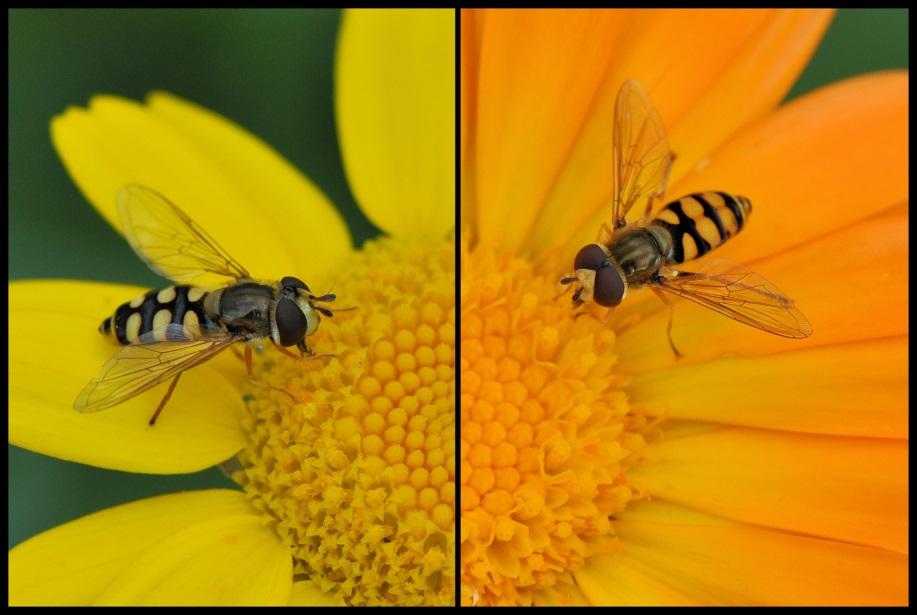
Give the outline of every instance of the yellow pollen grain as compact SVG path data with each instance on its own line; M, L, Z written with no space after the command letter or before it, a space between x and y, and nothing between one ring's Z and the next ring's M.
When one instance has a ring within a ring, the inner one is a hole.
M426 243L386 239L369 242L342 267L335 289L339 302L359 308L324 320L308 343L320 353L335 354L334 358L311 361L295 361L268 348L256 362L256 379L290 391L296 401L268 389L252 387L248 396L250 443L237 457L242 469L232 474L291 551L295 578L307 580L350 605L454 605L455 567L455 336L455 329L454 246L451 240Z
M460 493L462 514L461 565L463 605L532 605L539 595L548 599L570 582L570 576L594 554L613 553L617 545L612 518L623 510L634 496L627 484L627 470L639 461L649 423L638 409L628 409L622 391L628 379L615 373L615 334L597 318L574 318L568 298L557 301L557 280L569 263L533 263L481 246L472 251L462 242L462 267L461 388ZM433 343L433 356L416 358L433 360L434 369L444 366ZM442 478L430 472L430 487ZM447 342L447 333L436 342Z

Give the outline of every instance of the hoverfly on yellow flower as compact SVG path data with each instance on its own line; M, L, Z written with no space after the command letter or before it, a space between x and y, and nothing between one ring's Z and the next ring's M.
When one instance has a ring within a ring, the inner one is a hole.
M718 191L705 191L684 196L668 203L652 218L654 202L665 195L669 175L675 155L670 151L663 121L639 81L627 80L621 87L616 98L613 143L614 177L613 230L603 224L597 241L580 249L574 258L574 274L561 279L560 284L577 286L572 297L575 308L591 301L603 307L614 308L622 302L629 289L648 286L671 308L671 304L662 291L688 299L740 322L783 337L802 338L810 335L813 329L807 319L781 291L760 275L730 261L716 260L703 264L697 272L678 270L675 266L705 255L741 231L752 211L749 198ZM644 200L647 208L642 219L629 224L624 218L636 203ZM671 313L667 332L671 349L679 356L671 336Z
M266 338L285 354L297 358L284 348L296 345L302 356L318 356L306 344L305 339L317 331L321 314L332 317L330 308L317 304L335 300L334 294L313 295L307 284L289 275L276 282L259 282L180 209L156 191L139 185L127 185L118 192L118 210L128 242L140 258L155 272L174 281L177 285L152 290L120 306L100 325L99 331L123 347L81 391L73 405L76 410L86 412L102 410L121 403L155 386L170 380L171 384L148 423L153 425L172 393L183 372L212 358L234 344L245 341L245 363L250 382L287 392L283 389L254 381L252 370L252 343L259 343ZM207 273L233 278L228 285L210 291L183 283L197 279Z

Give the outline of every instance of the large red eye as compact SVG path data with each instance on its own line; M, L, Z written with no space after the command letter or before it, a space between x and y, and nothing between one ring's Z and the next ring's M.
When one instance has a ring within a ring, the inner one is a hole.
M610 265L601 268L596 273L593 291L593 300L599 305L606 307L613 307L619 305L623 298L626 287L624 281L616 268Z
M591 244L582 248L577 254L574 260L574 269L583 269L598 270L606 263L607 257L605 253L599 245L595 244Z

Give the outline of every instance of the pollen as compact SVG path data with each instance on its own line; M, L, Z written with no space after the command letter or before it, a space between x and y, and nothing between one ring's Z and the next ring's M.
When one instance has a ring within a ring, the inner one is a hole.
M294 580L307 580L351 605L454 605L455 567L455 291L454 242L420 243L383 239L369 243L342 266L335 287L337 313L324 319L308 343L320 354L336 354L334 358L294 360L269 348L259 355L255 379L286 391L295 398L267 387L251 387L248 400L250 444L237 456L242 469L231 474L289 547L294 564Z
M543 596L561 603L574 573L591 556L618 550L612 518L636 497L628 484L627 469L640 461L648 421L629 402L624 390L628 378L615 372L615 329L590 316L574 318L568 297L557 298L562 270L540 272L527 261L480 246L471 251L463 241L461 259L461 473L461 596L463 605L530 605Z

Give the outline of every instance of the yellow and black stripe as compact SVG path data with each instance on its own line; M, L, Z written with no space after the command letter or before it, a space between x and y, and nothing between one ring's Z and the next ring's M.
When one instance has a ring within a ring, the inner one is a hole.
M189 339L197 335L202 328L209 328L216 325L207 317L204 307L204 301L208 293L202 289L191 286L171 286L161 289L154 289L137 298L118 307L113 315L101 323L99 330L102 334L110 336L117 343L124 345L132 343L144 334L156 331L153 335L156 341L166 341L165 326L172 323L182 325L185 337L179 339Z
M745 197L732 195L722 192L708 191L685 196L667 204L651 223L668 230L672 238L672 252L668 259L670 262L681 263L700 257L719 246L742 229L751 211L751 202Z

